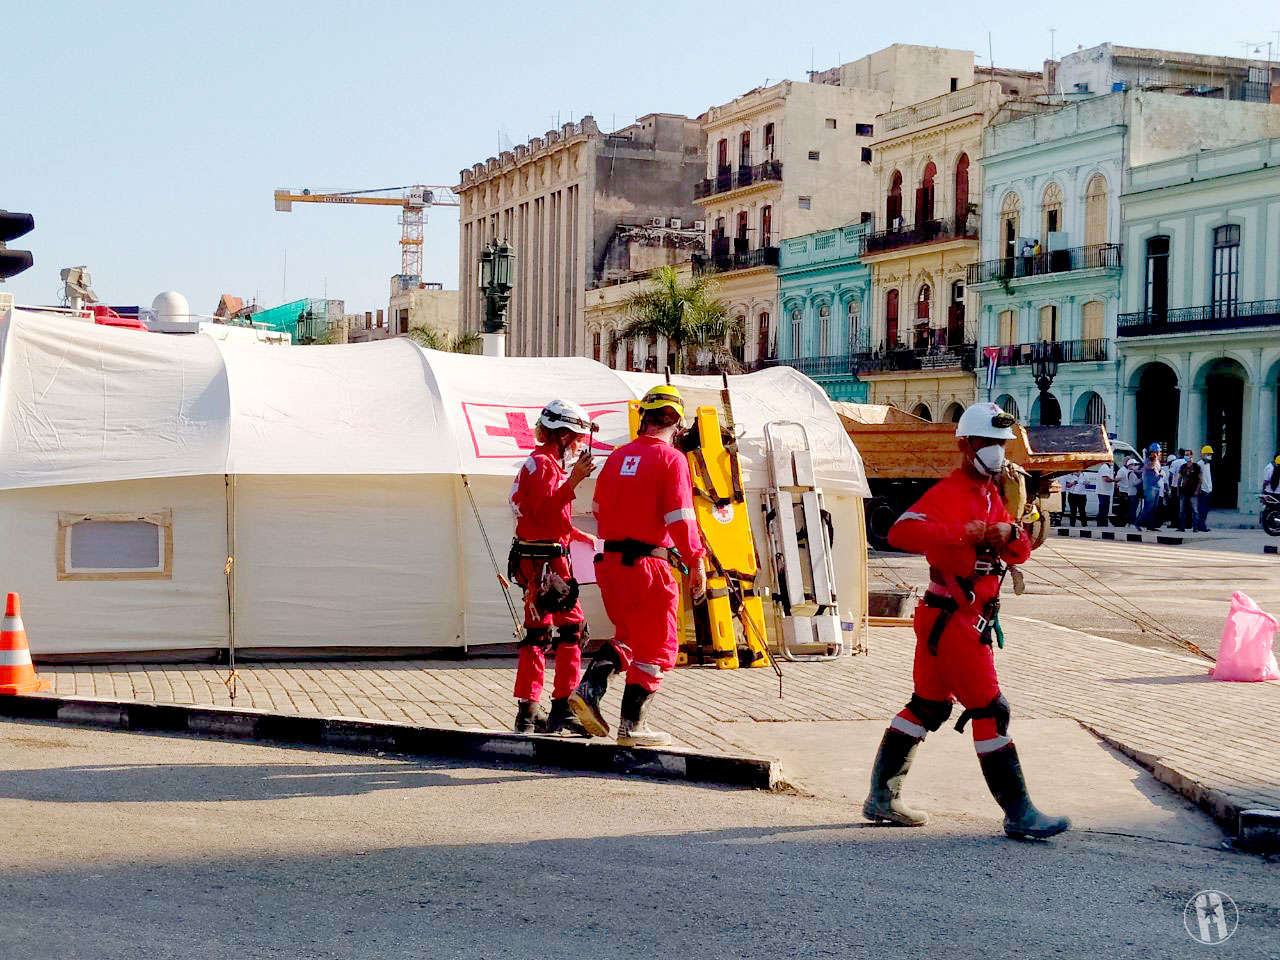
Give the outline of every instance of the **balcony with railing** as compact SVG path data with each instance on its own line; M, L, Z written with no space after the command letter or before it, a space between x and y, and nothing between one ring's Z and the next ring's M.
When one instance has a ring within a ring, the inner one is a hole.
M856 354L855 366L857 374L867 374L958 369L971 372L976 369L976 344L970 340L956 345L937 345L920 348L901 347Z
M934 219L868 234L865 243L865 255L871 255L886 252L905 247L967 239L977 239L979 218L975 213L959 219Z
M1261 327L1280 327L1280 299L1257 301L1227 301L1211 305L1160 310L1149 310L1119 314L1117 322L1119 337L1130 337L1217 331Z
M764 359L760 364L762 368L777 366L788 366L793 368L815 380L855 376L857 371L856 355L852 354L826 356Z
M982 364L984 368L989 364L988 351L994 351L999 366L1030 366L1045 346L1050 350L1052 359L1059 363L1107 361L1110 357L1110 340L1105 337L1079 340L1025 343L990 347L984 350Z
M1011 284L1021 279L1041 277L1088 269L1120 270L1122 266L1122 244L1099 244L1003 258L969 264L967 280L970 285L992 282Z
M710 256L699 254L693 255L693 272L697 275L713 272L725 272L744 269L764 267L777 267L779 263L779 248L775 246L760 247L754 250L741 250L731 253L726 246L713 243L713 251Z
M766 161L758 164L719 168L715 177L702 180L695 185L694 200L701 200L715 195L750 186L756 183L782 180L782 163L778 161Z

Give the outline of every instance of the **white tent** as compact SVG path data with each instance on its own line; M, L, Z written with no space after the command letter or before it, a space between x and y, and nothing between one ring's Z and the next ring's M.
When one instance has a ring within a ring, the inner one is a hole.
M627 439L626 405L659 377L619 373L585 358L484 358L426 351L406 340L286 349L221 342L205 335L164 336L92 325L52 313L12 308L0 317L0 591L19 591L35 654L209 649L235 642L239 649L450 647L510 642L512 624L463 481L465 475L497 559L503 568L513 526L506 495L524 457L537 411L552 396L567 396L585 405L601 425L599 453ZM838 576L849 614L859 619L866 590L860 498L867 493L860 459L820 388L788 367L730 379L735 418L744 433L744 481L749 491L763 487L762 428L769 419L804 421L837 526ZM718 397L716 378L676 378L693 405ZM595 636L611 634L593 589L584 595ZM575 509L589 530L590 482L580 488Z

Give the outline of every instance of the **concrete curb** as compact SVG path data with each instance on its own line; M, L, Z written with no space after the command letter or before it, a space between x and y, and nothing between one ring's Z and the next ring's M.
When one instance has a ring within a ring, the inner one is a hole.
M1260 809L1248 806L1225 792L1210 787L1178 771L1153 754L1133 748L1088 723L1077 721L1094 736L1148 770L1159 781L1165 784L1212 816L1223 828L1234 835L1236 846L1263 854L1280 852L1280 811Z
M1124 536L1124 542L1166 545L1181 545L1188 541L1186 537L1162 534L1156 534L1154 540L1143 536L1141 533L1130 533L1119 527L1109 528L1089 528L1055 527L1058 537L1092 539L1096 536L1102 540L1118 542L1119 536Z
M785 787L778 759L711 753L675 748L653 749L623 748L608 742L493 731L424 726L388 721L280 714L240 708L33 694L0 697L0 718L62 722L133 731L184 735L282 745L324 747L357 752L379 751L417 757L445 757L501 765L526 765L629 776L653 777L738 788L776 790Z

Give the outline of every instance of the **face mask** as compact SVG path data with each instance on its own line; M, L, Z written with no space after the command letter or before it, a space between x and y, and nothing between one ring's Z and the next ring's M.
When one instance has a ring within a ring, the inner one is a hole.
M1005 462L1005 452L1003 447L997 444L993 444L976 450L971 462L978 472L992 477L999 475Z

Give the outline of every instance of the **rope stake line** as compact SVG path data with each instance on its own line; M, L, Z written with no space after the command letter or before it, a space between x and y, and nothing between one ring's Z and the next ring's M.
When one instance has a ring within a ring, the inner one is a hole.
M508 607L513 623L513 635L518 641L523 628L522 621L508 591L509 585L502 573L493 550L472 491L468 476L461 473L461 479L482 537L484 544L492 565L504 599Z

